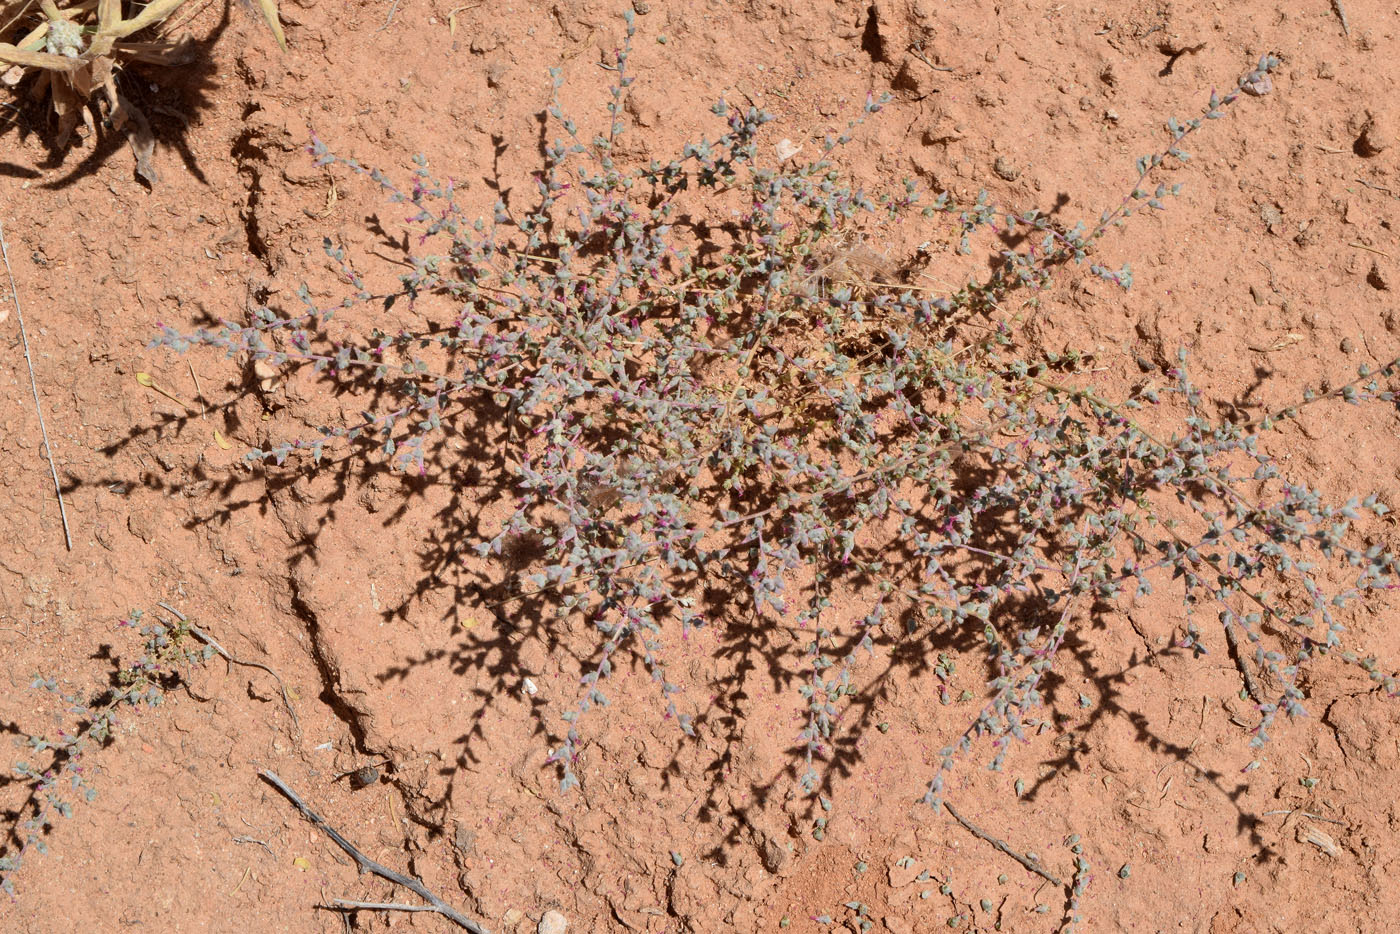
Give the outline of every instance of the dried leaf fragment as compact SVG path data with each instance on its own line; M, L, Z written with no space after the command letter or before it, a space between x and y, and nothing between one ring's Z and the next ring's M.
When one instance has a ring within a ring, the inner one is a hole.
M129 104L124 97L120 96L116 110L128 114L131 118L130 124L125 127L129 144L136 161L136 173L154 188L159 182L159 176L154 167L152 160L155 147L155 139L147 119L141 110Z
M794 144L789 138L782 138L774 146L780 162L784 162L798 154L802 148L802 144Z
M1300 842L1308 843L1313 845L1330 857L1337 857L1340 851L1332 837L1323 831L1309 824L1298 824L1296 831L1296 839Z
M258 0L258 5L279 46L284 51L288 50L284 33L279 18L276 0Z

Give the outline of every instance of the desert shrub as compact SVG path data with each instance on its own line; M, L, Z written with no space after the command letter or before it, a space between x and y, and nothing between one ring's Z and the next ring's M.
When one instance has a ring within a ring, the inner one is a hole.
M1128 288L1132 271L1091 261L1105 234L1139 210L1157 210L1180 186L1148 182L1162 167L1187 161L1183 143L1279 64L1269 55L1194 119L1167 122L1168 146L1139 160L1129 195L1091 224L1065 229L1038 212L1007 212L981 195L969 206L906 182L881 195L850 187L833 162L858 122L826 137L810 162L759 144L768 113L717 104L722 133L685 146L675 159L628 167L618 154L629 75L623 47L602 133L586 134L554 101L554 125L531 207L474 219L421 158L407 187L314 142L316 163L366 175L411 216L409 268L392 294L376 294L341 247L325 242L347 285L343 303L321 309L302 288L300 309L259 308L253 318L190 331L164 325L152 347L213 347L272 371L311 368L326 390L358 401L363 418L274 442L248 456L262 470L315 470L330 449L433 479L450 476L451 439L489 417L509 451L508 517L471 545L506 568L513 542L531 542L514 597L596 633L596 649L551 751L564 790L571 788L589 710L607 702L607 676L625 659L649 670L666 716L693 733L695 709L667 673L667 641L700 625L791 629L807 647L800 688L809 712L799 740L801 785L818 792L833 728L860 654L897 643L926 670L951 632L984 652L988 683L976 717L949 737L925 797L939 804L948 770L981 739L994 769L1035 726L1046 683L1073 632L1122 623L1122 599L1177 587L1186 619L1182 647L1202 652L1232 643L1257 712L1252 743L1266 743L1280 715L1303 713L1302 669L1326 654L1359 664L1389 693L1395 681L1345 643L1340 608L1392 584L1395 558L1352 528L1361 513L1387 511L1373 496L1329 506L1315 490L1286 479L1265 445L1271 429L1306 405L1393 402L1394 362L1254 421L1209 419L1181 356L1166 385L1108 398L1082 377L1077 356L1034 352L1010 296L1034 299L1067 263ZM941 295L901 269L875 274L859 259L896 225L929 227L952 222L961 253L986 232L1005 237L994 271ZM337 309L406 303L418 328L361 332L341 327Z

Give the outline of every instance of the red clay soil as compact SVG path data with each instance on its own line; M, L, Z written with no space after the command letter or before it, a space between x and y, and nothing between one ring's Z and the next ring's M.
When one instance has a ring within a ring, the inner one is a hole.
M74 542L66 549L9 296L0 305L5 392L0 401L0 726L19 739L67 725L61 704L28 686L38 673L81 695L98 695L141 643L119 620L163 601L186 613L236 657L268 665L286 681L298 725L266 671L210 660L152 711L123 717L111 743L86 759L98 797L52 828L45 855L29 852L0 911L3 932L452 930L438 915L360 911L351 920L319 907L336 898L416 902L415 896L366 874L257 774L270 768L371 859L409 874L493 932L550 930L558 912L578 932L859 931L995 930L1058 931L1066 894L919 800L950 734L970 720L984 686L975 664L959 665L946 706L933 673L891 684L876 712L886 731L843 722L848 768L831 776L829 822L819 842L793 767L803 699L750 660L716 656L713 633L690 639L677 666L690 701L709 710L695 740L662 719L643 670L619 672L610 709L590 715L579 789L562 795L546 759L572 703L586 632L522 638L437 560L465 491L388 474L252 472L242 459L296 412L339 414L298 379L266 385L217 355L146 349L157 324L240 316L255 303L291 308L303 281L323 305L342 294L320 246L328 235L386 282L402 220L367 180L315 168L304 148L314 132L335 151L405 178L418 152L486 212L502 190L530 191L552 65L563 67L565 104L586 128L601 124L609 73L598 67L623 34L619 2L487 3L282 0L289 52L281 53L251 5L204 3L188 27L209 40L194 66L126 72L123 87L155 125L157 185L146 185L121 134L87 134L55 158L42 107L5 108L0 207ZM1400 354L1396 31L1394 3L1048 2L638 2L627 156L663 158L718 128L708 106L719 97L772 110L766 146L840 128L871 92L895 95L842 156L843 169L871 186L914 175L932 188L1091 221L1128 191L1136 157L1160 147L1167 116L1189 116L1268 51L1284 61L1268 90L1193 138L1193 161L1168 171L1183 195L1103 241L1104 262L1135 267L1128 293L1072 267L1047 297L1032 336L1042 348L1089 351L1108 385L1161 365L1186 346L1212 414L1286 404L1302 391ZM1073 642L1053 730L1018 748L1000 774L969 761L954 775L952 796L965 819L1069 878L1071 833L1094 868L1082 906L1086 931L1340 932L1400 930L1400 708L1340 664L1307 682L1312 719L1283 725L1262 753L1249 749L1239 672L1223 650L1198 660L1167 649L1182 636L1180 605L1156 599ZM1400 445L1394 408L1329 406L1281 428L1272 443L1289 471L1339 502L1356 493L1400 501ZM1347 618L1354 640L1400 660L1395 602ZM26 784L2 778L4 824L25 819ZM368 764L380 775L362 788L342 774Z

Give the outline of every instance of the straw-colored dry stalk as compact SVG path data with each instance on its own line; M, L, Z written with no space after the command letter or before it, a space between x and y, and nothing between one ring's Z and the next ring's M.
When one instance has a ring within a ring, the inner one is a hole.
M36 99L48 92L58 119L57 145L64 146L80 119L93 123L85 104L100 88L106 95L111 125L120 131L133 122L132 137L141 170L142 149L137 146L137 137L150 137L145 118L117 89L115 78L120 69L132 61L165 66L181 64L190 59L190 38L134 39L139 34L167 20L190 0L153 0L123 19L121 0L80 0L61 7L53 0L0 0L0 37L12 38L29 26L15 42L0 41L0 82L13 87L35 70L41 72L30 90ZM285 49L285 38L277 14L276 0L257 0L260 8L279 45Z

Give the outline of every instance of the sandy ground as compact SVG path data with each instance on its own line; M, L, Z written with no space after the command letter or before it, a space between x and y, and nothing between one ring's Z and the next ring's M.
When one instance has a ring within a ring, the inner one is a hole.
M314 133L338 152L405 177L419 152L486 211L501 191L529 188L553 64L564 68L564 102L585 126L602 125L607 73L597 65L621 40L618 2L454 3L285 0L286 55L244 5L200 4L188 27L208 41L194 65L124 73L125 91L153 117L159 183L144 183L120 134L88 135L58 154L43 109L17 97L0 140L0 206L74 541L66 550L9 298L0 303L0 451L0 727L20 737L65 725L63 706L28 686L37 673L96 696L141 641L117 622L162 600L190 615L235 656L269 665L287 682L297 724L267 672L211 660L155 710L122 718L112 743L86 760L98 797L52 829L48 855L28 854L0 911L3 931L342 931L329 899L413 900L366 875L256 774L271 768L372 859L409 873L493 931L533 931L551 909L581 932L787 931L876 930L1058 931L1066 897L955 823L918 804L940 748L976 709L959 695L984 688L975 665L960 666L945 706L933 673L897 680L876 702L887 732L840 726L849 755L829 779L830 821L820 842L793 774L800 696L714 632L691 641L681 662L689 698L709 714L693 741L662 720L643 670L619 672L613 706L591 723L581 789L563 796L545 759L574 693L582 633L521 637L437 561L472 492L376 472L252 473L241 459L295 412L338 413L295 380L265 393L227 360L146 349L157 324L239 316L256 302L291 308L303 281L323 300L339 288L319 245L329 235L386 279L397 270L374 264L403 226L366 181L315 168L304 148ZM717 128L708 105L719 97L772 110L771 138L802 142L844 122L872 92L894 94L841 160L846 171L872 187L912 175L935 189L1091 220L1127 192L1135 158L1161 144L1166 117L1191 115L1267 51L1283 58L1272 89L1198 135L1179 199L1104 240L1105 262L1134 264L1131 292L1066 269L1030 335L1043 349L1091 351L1106 380L1162 365L1184 346L1214 411L1284 404L1310 386L1400 354L1397 278L1396 11L1392 4L1346 0L1346 30L1332 4L1165 2L639 2L627 157L663 156ZM1163 599L1076 638L1053 714L1063 728L1020 748L1001 774L969 764L953 784L964 817L1069 876L1073 833L1093 866L1082 931L1400 931L1399 710L1348 668L1310 683L1312 720L1285 726L1251 771L1238 673L1222 651L1200 661L1178 651L1180 608ZM1272 443L1291 471L1336 499L1372 492L1400 500L1400 446L1394 409L1329 407L1283 428ZM1400 658L1395 605L1348 623L1382 658ZM451 929L435 915L357 913L352 929ZM27 785L0 777L5 826L30 816ZM367 764L381 774L364 788L339 775Z

